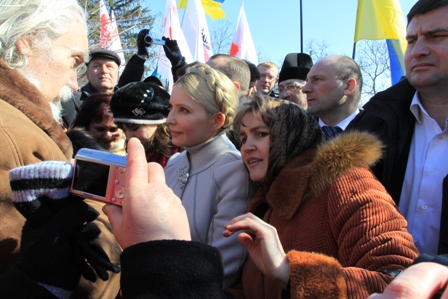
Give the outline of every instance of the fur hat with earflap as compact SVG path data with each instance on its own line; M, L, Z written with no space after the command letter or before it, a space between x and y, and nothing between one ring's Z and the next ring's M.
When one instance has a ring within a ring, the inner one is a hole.
M114 122L119 123L125 123L143 125L156 125L165 123L170 110L170 102L169 104L170 95L164 90L154 84L143 82L132 82L120 88L114 93L110 102L110 107L114 116Z

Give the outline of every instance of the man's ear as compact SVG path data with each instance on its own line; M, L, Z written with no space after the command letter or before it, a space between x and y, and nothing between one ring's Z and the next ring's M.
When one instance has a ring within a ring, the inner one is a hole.
M347 80L346 87L344 91L344 95L348 96L349 95L353 93L356 88L357 84L357 83L356 79L352 78L351 78Z
M238 82L234 81L233 82L234 85L238 91L241 90L240 84Z
M213 120L212 126L212 130L218 130L224 125L226 117L222 112L217 112L212 116Z
M18 50L20 53L25 55L28 56L27 54L28 54L32 51L30 41L24 37L22 37L16 42L16 46Z

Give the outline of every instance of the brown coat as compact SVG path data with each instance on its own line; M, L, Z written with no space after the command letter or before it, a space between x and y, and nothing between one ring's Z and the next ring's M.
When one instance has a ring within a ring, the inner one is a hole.
M0 273L2 273L15 262L20 244L21 232L25 219L13 206L11 198L11 191L9 183L9 169L46 160L55 160L68 161L72 155L72 147L70 141L59 125L53 118L50 107L36 87L32 85L16 70L9 69L1 59L0 61L0 142L1 146L0 155ZM72 298L115 298L119 288L119 275L113 275L108 282L102 282L99 278L96 285L82 280L81 287L74 292ZM119 255L121 251L112 233L111 228L106 216L101 212L102 204L90 201L89 203L101 213L96 223L102 231L99 239L113 263L119 263Z
M356 298L363 299L373 292L382 292L393 277L380 271L387 269L404 269L417 257L418 253L411 236L406 229L407 222L400 214L391 198L367 167L380 158L381 144L368 133L353 133L343 135L318 149L308 150L288 164L275 179L268 192L258 191L251 204L250 211L255 211L267 202L270 206L262 219L276 228L290 264L291 298ZM237 298L279 298L282 293L275 282L263 276L249 257L243 269L242 284L229 291Z

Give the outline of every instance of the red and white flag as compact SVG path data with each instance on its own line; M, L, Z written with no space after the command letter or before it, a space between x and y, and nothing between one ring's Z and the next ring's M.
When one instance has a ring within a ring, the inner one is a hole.
M119 68L119 74L121 74L125 66L125 59L119 35L118 29L113 11L111 11L111 17L109 17L104 1L100 0L100 33L99 48L111 50L117 53L121 60L121 64Z
M183 56L184 56L187 63L189 63L193 61L188 45L182 30L180 24L177 7L175 0L167 0L166 4L165 15L163 23L162 34L163 36L168 37L172 40L176 40ZM163 47L160 47L158 56L157 75L158 75L168 80L168 92L171 92L173 84L174 84L171 69L172 66L165 54Z
M244 0L243 2L240 11L230 51L230 55L235 56L239 58L248 60L256 65L258 64L258 60L256 50L253 41L252 37L246 17L244 6Z
M202 3L200 0L189 0L187 3L182 23L182 29L190 49L193 60L201 62L206 62L213 54L211 41L210 36Z

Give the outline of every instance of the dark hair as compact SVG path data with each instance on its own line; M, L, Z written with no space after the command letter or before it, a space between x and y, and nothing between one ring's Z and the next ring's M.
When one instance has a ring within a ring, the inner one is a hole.
M166 157L170 157L172 155L174 146L171 141L171 136L168 125L165 123L157 126L157 128L152 138L147 142L143 144L145 151L147 155L154 151L155 151Z
M108 121L114 118L110 107L110 101L112 97L111 93L100 92L92 95L84 99L79 112L74 122L72 127L79 127L84 129L89 130L89 127L92 122L98 123L102 121Z
M250 71L250 81L251 83L256 81L260 79L261 77L260 71L259 70L257 66L249 61L244 59L244 60L248 66Z
M239 136L243 118L247 113L259 114L263 122L269 127L273 119L276 119L277 117L269 105L269 101L277 100L273 98L259 94L254 94L250 101L244 102L238 106L235 117L233 123L233 132L235 135L234 137L240 142L240 136Z
M156 130L153 135L150 139L142 143L144 147L146 156L150 155L154 151L164 156L169 157L172 155L173 150L174 146L171 141L171 136L168 125L166 123L157 125ZM136 129L139 127L147 125L142 124L134 124L130 123L116 122L117 126L124 131L124 125L131 129Z
M428 13L429 12L438 9L442 7L448 6L448 0L418 0L414 5L409 12L407 16L408 25L409 24L414 16Z
M191 67L196 66L194 65L201 63L198 61L194 61L194 62L187 64L183 66L176 71L177 79L181 78L184 75L188 72Z
M268 188L283 168L293 159L299 156L307 150L316 149L322 141L323 133L315 117L295 103L268 97L258 94L256 94L251 101L241 104L237 112L234 123L234 129L239 133L243 116L248 113L254 113L260 115L263 122L269 127L270 143L268 165L266 179L262 182L256 182L264 188Z
M103 151L107 151L99 145L96 141L85 129L79 128L72 128L67 131L66 134L69 138L72 143L73 149L73 155L72 157L74 158L78 151L82 148L88 148Z

